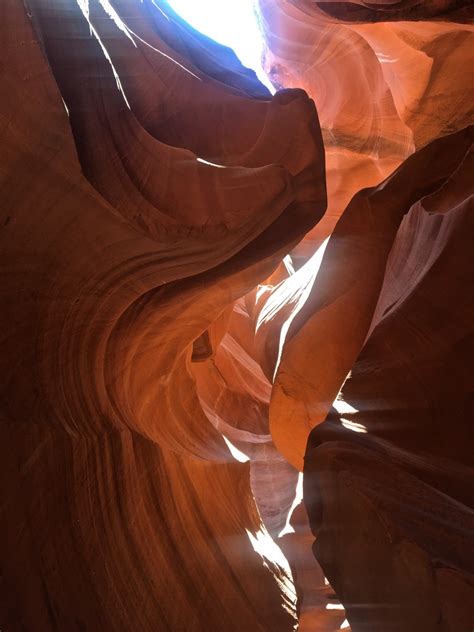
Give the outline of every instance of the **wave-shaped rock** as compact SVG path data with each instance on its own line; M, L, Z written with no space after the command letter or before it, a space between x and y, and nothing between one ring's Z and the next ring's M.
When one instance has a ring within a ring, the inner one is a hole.
M466 2L311 2L307 0L258 1L266 44L265 65L280 89L273 97L229 50L198 34L161 0L6 0L0 3L0 262L1 270L0 501L1 630L228 632L341 630L470 632L473 626L472 495L472 171L472 29Z
M3 98L0 104L2 152L2 375L2 550L3 583L2 630L146 630L293 629L295 608L289 571L260 557L253 548L265 535L250 487L249 465L235 463L220 433L209 422L199 402L191 367L194 343L229 306L274 270L282 256L324 212L325 196L322 145L314 105L302 91L290 91L259 101L195 73L193 64L171 53L153 23L144 21L142 3L48 2L33 0L25 7L15 0L1 4ZM303 153L291 149L296 136L305 140ZM223 161L212 165L209 156Z

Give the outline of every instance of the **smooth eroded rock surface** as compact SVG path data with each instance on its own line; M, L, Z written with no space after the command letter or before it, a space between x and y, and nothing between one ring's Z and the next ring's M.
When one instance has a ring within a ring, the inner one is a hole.
M255 5L264 40L263 64L278 90L272 95L231 51L195 31L162 0L3 0L0 4L0 368L0 630L7 632L288 632L299 626L300 632L470 632L474 627L473 410L473 32L471 3L451 0L356 1L260 0Z

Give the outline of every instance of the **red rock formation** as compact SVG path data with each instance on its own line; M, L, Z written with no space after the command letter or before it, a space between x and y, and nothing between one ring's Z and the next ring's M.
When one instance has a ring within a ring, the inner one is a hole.
M316 100L325 138L328 182L329 212L297 255L308 252L308 245L332 232L323 257L317 253L298 272L299 282L284 281L271 295L272 309L261 308L265 319L264 355L276 372L270 408L270 426L276 446L296 467L301 467L309 430L316 425L306 451L305 496L316 541L315 554L345 607L353 630L471 631L474 623L474 561L469 556L473 546L472 342L473 338L472 259L472 131L460 129L472 121L472 81L465 82L464 72L472 72L472 63L455 63L456 56L472 62L472 27L468 24L469 10L460 3L319 3L291 1L261 4L267 32L268 62L285 85L302 84ZM355 194L345 210L341 200L368 182L332 177L331 160L350 149L348 171L370 178L370 170L358 168L364 155L383 169L382 154L374 155L374 142L395 159L395 145L385 143L401 137L403 124L418 148L433 140L409 158L383 183ZM343 66L342 40L354 52ZM340 135L335 143L329 143L325 128ZM271 326L272 321L286 324L280 333ZM333 230L330 215L342 216Z
M417 201L445 186L462 165L472 145L473 135L469 129L437 140L407 159L397 171L379 186L359 192L344 212L331 236L307 299L294 318L288 331L273 387L270 417L273 437L278 447L294 465L301 468L308 432L316 424L324 420L344 380L354 363L367 335L382 287L387 260L404 216Z
M427 214L421 205L415 205L404 220L391 253L371 331L356 362L351 362L351 372L328 419L315 429L307 450L305 472L306 498L317 539L315 553L345 607L354 630L471 630L474 619L474 596L472 547L473 521L472 420L472 343L473 299L462 290L472 285L472 204L465 189L466 199L444 214ZM434 209L439 193L422 201ZM454 173L465 169L466 158ZM445 150L442 164L448 162Z
M287 631L299 622L301 632L336 632L346 616L354 632L468 632L473 628L472 419L472 150L472 29L467 2L361 2L259 1L269 74L285 88L272 97L228 50L197 34L160 0L4 0L0 5L1 82L0 155L1 368L0 629L8 631ZM302 465L309 522L296 490ZM287 563L268 535L280 542Z
M461 129L472 122L472 110L474 75L472 11L468 2L393 1L361 2L318 2L310 0L259 0L267 46L265 66L276 85L303 87L316 101L325 141L328 191L328 212L297 251L307 258L332 231L343 210L357 191L377 184L391 173L412 152L434 139Z
M199 404L190 365L194 341L237 299L273 270L283 255L325 211L322 148L314 107L302 91L289 91L260 102L206 77L166 46L144 12L154 8L137 3L115 3L114 22L99 3L33 1L26 8L15 0L1 4L3 66L1 110L2 148L2 376L2 520L1 555L3 570L1 628L7 630L146 630L293 629L294 604L287 572L253 552L251 537L263 532L251 491L248 466L234 462L221 436L208 421ZM294 137L304 138L304 151L291 150ZM210 157L226 167L207 164ZM278 129L280 147L273 139Z

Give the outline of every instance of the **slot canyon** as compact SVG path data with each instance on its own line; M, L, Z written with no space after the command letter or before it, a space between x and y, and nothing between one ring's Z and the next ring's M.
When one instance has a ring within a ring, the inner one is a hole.
M262 65L275 94L225 46L200 33L164 0L0 0L0 363L0 631L9 632L474 632L474 9L470 0L255 0L254 10L262 38Z

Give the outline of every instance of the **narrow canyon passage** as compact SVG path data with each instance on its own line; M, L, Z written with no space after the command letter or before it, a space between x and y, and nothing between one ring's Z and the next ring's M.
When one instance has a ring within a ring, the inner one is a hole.
M0 250L1 282L0 483L0 631L5 632L291 632L471 632L474 628L474 391L473 193L474 13L468 0L389 0L330 2L307 0L184 1L146 0L2 0L0 7Z

